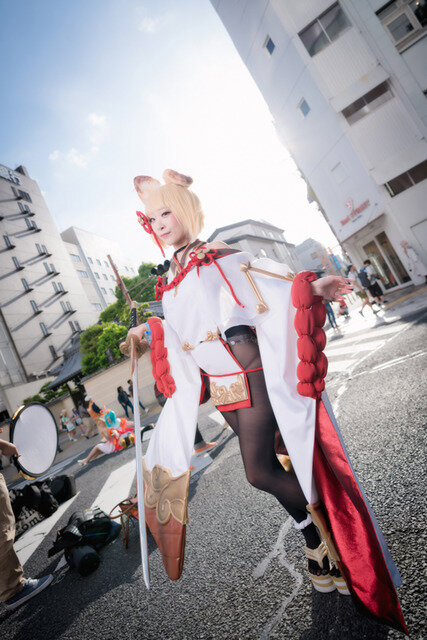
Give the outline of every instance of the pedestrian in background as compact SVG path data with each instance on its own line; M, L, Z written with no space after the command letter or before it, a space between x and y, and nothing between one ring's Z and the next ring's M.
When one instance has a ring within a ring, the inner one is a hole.
M131 399L132 397L132 402L133 400L133 383L131 379L127 380L128 386L128 392ZM148 412L148 408L146 408L139 400L139 405L144 411L146 413Z
M77 427L80 432L80 436L84 436L87 434L86 433L82 425L82 420L78 412L76 407L73 407L71 414L71 420L74 424L77 431Z
M117 389L118 396L117 397L118 401L123 408L125 412L126 418L130 417L129 416L128 411L129 406L132 411L134 414L134 410L132 402L130 401L130 397L128 393L124 390L122 386L119 386Z
M80 417L85 428L85 437L88 439L96 434L96 429L95 424L84 405L82 401L79 401L77 409Z
M60 417L61 427L67 432L70 442L74 442L78 440L74 437L76 434L75 426L71 420L66 410L65 409L61 411Z
M363 317L363 310L365 306L369 306L374 314L378 313L378 311L374 309L370 301L367 293L365 288L363 287L357 271L354 265L350 264L347 268L347 277L352 281L353 285L357 288L356 295L362 299L362 308L358 311Z
M384 304L388 301L384 299L384 295L382 290L380 286L377 281L380 277L375 271L369 259L367 259L363 262L364 266L359 273L359 276L362 280L364 272L369 282L367 288L377 304L380 305Z
M331 326L334 330L335 332L339 331L334 312L330 303L330 301L324 299L324 303L326 310L327 315Z

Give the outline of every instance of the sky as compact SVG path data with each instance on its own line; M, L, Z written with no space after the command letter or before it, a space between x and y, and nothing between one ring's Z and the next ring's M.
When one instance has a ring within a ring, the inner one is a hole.
M285 230L286 241L298 243L311 236L335 250L338 243L314 203L307 203L305 184L288 153L278 138L267 106L209 0L36 0L0 0L0 51L3 62L0 110L0 162L13 169L22 163L37 182L60 231L74 225L119 242L129 258L137 265L144 261L160 262L161 256L137 222L135 211L144 207L133 189L133 176L144 174L160 179L164 169L171 168L194 178L193 189L202 201L206 222L202 238L207 238L215 228L250 218L265 220Z

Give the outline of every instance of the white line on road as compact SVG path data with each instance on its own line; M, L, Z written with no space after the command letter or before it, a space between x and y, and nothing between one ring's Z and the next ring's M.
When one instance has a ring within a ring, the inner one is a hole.
M60 518L70 506L79 494L79 492L69 500L60 505L56 512L30 529L17 540L14 547L22 566L32 555Z
M328 373L335 373L345 371L347 371L354 361L353 359L346 359L348 360L333 361L329 361L328 359Z
M303 582L303 576L295 569L293 564L288 561L284 543L285 538L292 526L292 518L289 516L281 527L279 531L278 537L273 547L269 553L255 568L252 574L255 580L263 577L270 563L276 558L280 564L288 570L295 583L291 592L283 601L277 612L271 617L269 621L264 627L260 633L261 640L268 640L273 629L281 620L287 607L297 594Z
M136 461L134 459L115 470L110 474L99 493L92 504L92 507L97 506L108 515L113 507L120 501L129 497L136 470Z
M427 351L417 351L402 357L391 360L376 366L369 370L367 370L351 375L352 379L368 374L375 373L382 370L405 362L408 360L416 358L427 354Z
M383 340L374 340L374 341L359 343L349 344L345 346L341 346L341 343L339 343L327 346L325 350L327 357L334 357L338 355L356 354L361 351L365 351L372 350L382 345L386 342Z

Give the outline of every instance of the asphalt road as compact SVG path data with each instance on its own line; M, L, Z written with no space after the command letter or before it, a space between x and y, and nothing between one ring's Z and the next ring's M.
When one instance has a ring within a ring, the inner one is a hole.
M66 471L75 473L79 496L47 534L24 566L26 575L35 577L55 570L55 580L48 589L13 613L0 610L0 636L9 640L159 639L166 640L285 638L289 640L334 639L377 640L400 638L404 636L357 614L349 597L314 592L306 576L301 537L292 527L290 519L273 498L252 488L245 480L237 439L230 430L223 431L211 408L203 408L200 426L205 439L218 439L220 444L205 461L210 463L191 480L185 568L181 579L174 584L166 578L158 551L149 539L152 588L148 593L142 583L137 529L131 533L129 550L125 550L120 538L101 552L103 562L96 572L84 579L73 570L57 569L58 557L46 557L57 528L64 525L72 511L89 507L100 494L114 470L123 475L123 492L127 494L124 470L134 455L134 448L103 458L81 470L74 462ZM423 578L426 573L424 476L426 407L426 311L389 325L353 331L331 341L328 353L332 372L328 378L327 390L336 410L343 435L356 470L379 521L403 579L399 593L403 611L413 640L424 638Z

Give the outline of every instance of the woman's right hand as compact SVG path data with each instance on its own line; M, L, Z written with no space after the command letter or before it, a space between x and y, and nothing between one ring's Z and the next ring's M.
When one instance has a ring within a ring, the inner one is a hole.
M136 335L139 340L142 340L148 327L146 323L144 323L136 327L132 327L134 328L129 329L127 336L128 337L132 335Z

